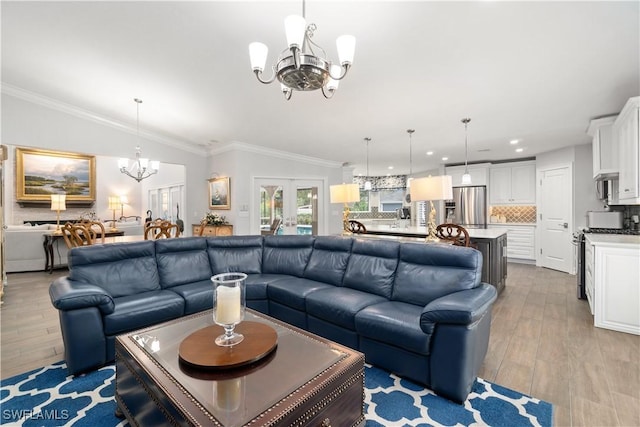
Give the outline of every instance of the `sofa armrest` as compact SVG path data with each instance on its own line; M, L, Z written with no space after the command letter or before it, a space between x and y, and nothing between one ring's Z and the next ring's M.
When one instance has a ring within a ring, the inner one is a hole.
M423 331L428 332L433 331L433 325L439 323L450 324L469 325L479 320L485 314L497 297L497 292L494 286L482 282L479 286L473 289L465 290L446 295L431 302L423 309L420 319L420 325Z
M88 283L71 280L67 277L62 277L53 281L49 288L49 293L53 306L59 310L65 311L84 308L97 307L103 315L113 313L115 306L113 299L105 290L97 286Z

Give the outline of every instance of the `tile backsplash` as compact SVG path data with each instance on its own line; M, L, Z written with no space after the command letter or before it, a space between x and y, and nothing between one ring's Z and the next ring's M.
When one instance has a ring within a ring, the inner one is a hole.
M536 206L502 205L504 206L492 206L490 209L490 216L504 216L507 223L536 223Z

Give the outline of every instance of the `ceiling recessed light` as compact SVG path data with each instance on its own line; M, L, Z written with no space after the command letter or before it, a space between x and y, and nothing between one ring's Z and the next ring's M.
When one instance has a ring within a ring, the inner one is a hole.
M511 141L510 139L510 144L513 145L515 145L519 143L519 140L517 139L512 139Z
M515 149L515 151L519 153L524 151L524 148L519 148Z
M395 168L392 166L388 166L389 171L390 170L393 170Z
M448 157L442 157L442 161L444 161L448 160Z
M428 156L430 156L434 154L434 152L432 151L427 151L426 154Z

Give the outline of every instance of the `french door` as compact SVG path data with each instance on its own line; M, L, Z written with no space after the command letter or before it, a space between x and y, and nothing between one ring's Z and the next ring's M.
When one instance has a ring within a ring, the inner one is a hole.
M324 232L323 216L321 211L324 204L324 180L315 179L255 178L254 183L254 206L252 218L252 231L257 234L281 234L318 235Z
M184 206L184 196L183 198L184 189L184 185L175 185L173 186L169 186L150 189L148 191L148 207L154 220L160 218L164 220L169 220L175 223L177 219L184 219L186 212L180 211L180 208Z

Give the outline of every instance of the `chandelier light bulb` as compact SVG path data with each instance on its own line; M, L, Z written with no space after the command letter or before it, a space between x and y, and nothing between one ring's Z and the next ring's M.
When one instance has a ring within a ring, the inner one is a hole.
M303 44L305 33L306 27L306 23L305 19L301 16L295 15L290 15L286 17L284 22L285 26L285 31L288 45L290 49L295 48L301 49Z
M341 65L352 65L355 51L355 37L351 35L343 35L338 37L336 41L337 48L339 59Z
M250 60L253 71L257 71L262 72L265 66L268 53L268 48L265 44L258 42L254 42L249 45Z

